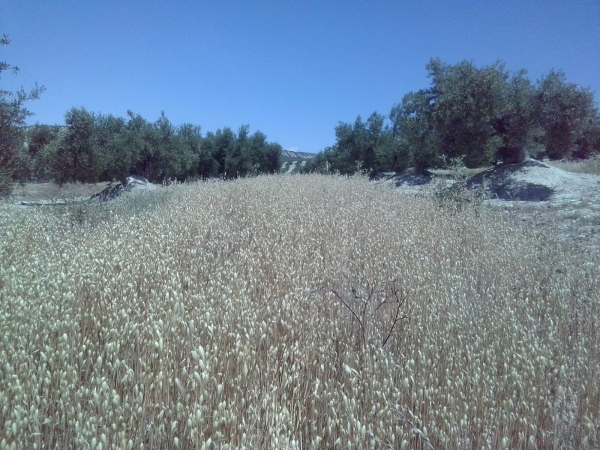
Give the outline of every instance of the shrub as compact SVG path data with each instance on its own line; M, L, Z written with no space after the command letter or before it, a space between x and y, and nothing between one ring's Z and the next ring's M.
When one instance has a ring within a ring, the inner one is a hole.
M446 167L449 172L448 176L440 177L435 181L434 188L434 192L440 206L448 209L451 211L461 211L466 208L479 213L484 204L485 200L489 199L489 193L485 184L474 189L469 189L467 186L470 176L463 162L463 157L459 158L452 158L450 164Z

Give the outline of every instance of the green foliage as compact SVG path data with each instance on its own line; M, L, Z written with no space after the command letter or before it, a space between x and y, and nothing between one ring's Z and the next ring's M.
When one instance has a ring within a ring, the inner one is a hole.
M401 166L397 154L398 143L394 138L391 127L384 125L386 117L374 111L365 123L359 115L353 124L340 122L335 128L336 144L308 161L302 172L307 173L313 172L324 173L334 172L346 175L352 175L358 171L366 173L372 176L381 170L387 170L390 166L397 167Z
M563 72L552 72L534 86L529 80L525 71L508 72L501 61L478 69L472 62L464 61L454 65L445 64L439 59L432 59L426 67L431 81L429 88L407 93L399 104L394 105L389 115L390 125L385 125L385 117L374 112L365 123L359 116L353 124L340 122L335 128L336 144L316 156L304 168L304 172L335 172L348 175L360 170L372 175L379 171L392 171L400 173L411 167L420 172L430 168L442 167L458 157L468 167L490 166L500 160L506 163L521 163L528 154L535 157L548 156L552 158L574 157L583 158L600 151L600 120L590 91L566 82Z
M202 140L201 146L199 150L198 158L197 172L197 176L201 178L205 178L214 177L219 175L219 170L220 166L218 161L214 157L213 153L211 151L211 143L209 139L210 133L208 133L206 138Z
M588 138L592 140L598 126L597 113L592 92L575 84L567 82L565 74L560 71L552 71L538 82L536 104L536 115L539 125L545 132L544 142L547 156L551 159L560 159L566 157L571 157L576 150L576 143L580 142L582 154L589 154L592 146L586 140L586 133Z
M53 156L50 151L50 145L53 141L57 140L61 130L59 126L42 125L38 123L33 126L28 128L26 132L26 138L27 148L30 159L30 170L28 178L41 181L49 181L52 177L52 160Z
M249 136L249 125L243 125L239 129L237 134L227 127L214 133L207 133L205 140L205 147L214 162L212 166L212 177L217 174L229 179L264 173L276 173L281 165L281 153L282 149L279 144L267 142L266 135L258 131Z
M503 107L502 114L495 120L494 127L497 135L503 140L496 157L506 163L515 163L523 161L527 152L535 153L534 142L537 131L534 125L535 88L526 77L526 71L520 71L510 77L504 86L502 98Z
M413 165L417 171L421 172L430 167L434 167L443 162L441 155L439 135L434 126L433 115L433 106L434 98L430 92L422 90L415 93L410 93L404 96L402 103L393 107L390 116L395 140L399 141L399 153L398 158L403 168Z
M200 147L201 129L191 124L185 124L178 128L171 123L162 111L160 118L154 123L154 133L155 157L158 161L158 176L152 178L159 179L171 179L179 177L182 178L189 174L192 174L198 163L198 148Z
M258 165L261 171L269 174L273 174L278 173L279 169L281 166L281 156L283 149L281 145L277 143L266 143L262 150L258 159Z
M147 121L140 115L128 110L127 114L129 118L124 133L124 145L127 150L132 156L135 162L132 166L132 171L136 174L141 175L150 180L155 180L159 179L158 163L159 164L158 158L154 156L156 151L154 140L155 130L152 124Z
M178 159L180 164L179 171L175 176L183 179L196 176L200 159L203 151L202 146L202 140L201 127L190 123L186 123L178 127L176 140L178 152Z
M464 157L452 158L446 167L449 171L449 175L445 177L439 177L436 181L434 187L435 195L438 200L438 205L452 212L464 211L467 208L478 214L484 206L484 201L489 199L489 193L485 184L474 189L469 189L467 186L469 175L465 170Z
M479 69L466 60L452 66L433 58L426 67L431 83L429 88L406 94L391 110L388 118L375 112L364 122L359 115L353 123L340 122L335 128L336 143L295 169L299 172L336 173L350 175L359 172L374 176L379 172L402 172L411 167L421 172L429 168L441 167L458 158L469 167L491 165L500 160L506 163L522 162L526 156L558 158L586 158L600 152L600 120L591 91L566 82L565 73L553 71L534 86L523 71L509 73L501 62ZM251 135L249 125L242 125L235 134L229 126L202 136L201 127L188 123L175 127L164 113L153 123L128 110L126 118L91 113L82 108L73 108L65 114L65 127L34 126L26 132L23 121L33 113L24 108L24 102L37 98L44 88L36 88L30 93L0 91L0 194L8 192L13 180L52 179L62 184L71 181L92 182L124 179L133 172L156 182L213 177L234 178L266 173L277 173L281 166L281 146L269 142L260 130ZM18 68L0 62L0 71ZM3 46L9 42L6 36L0 42Z
M376 154L383 151L378 148L386 143L383 130L384 117L375 112L364 123L359 115L353 125L340 122L335 129L336 139L335 152L335 156L333 160L333 170L338 171L342 174L348 175L354 173L358 170L365 171L371 173L376 169Z
M583 159L592 157L594 155L600 155L600 114L597 114L595 118L589 119L588 123L580 137L575 141L576 147L572 155L575 159Z
M107 115L89 113L83 108L73 108L66 114L64 127L53 127L35 126L28 135L31 163L34 168L29 173L53 177L60 184L73 181L88 182L117 180L122 181L132 173L144 176L151 181L160 183L166 180L204 178L216 176L236 177L264 173L274 173L279 169L281 148L278 144L268 142L265 135L258 131L249 136L249 125L242 126L237 135L228 128L202 136L201 127L188 123L177 127L171 123L163 111L154 124L128 110L128 119ZM42 169L49 166L50 170Z
M225 172L229 178L245 177L251 169L250 152L249 146L250 146L248 135L249 133L249 125L242 125L239 129L237 135L226 153L225 160Z
M494 127L495 122L504 114L506 105L503 96L508 76L501 63L479 69L475 68L472 63L464 61L454 66L442 63L438 58L430 61L427 68L432 79L433 110L431 116L434 128L439 136L442 153L448 159L459 157L465 154L464 161L468 167L474 167L488 165L493 162L502 142Z
M25 181L29 172L29 158L24 147L25 135L23 128L26 119L34 114L23 106L28 101L38 99L45 88L36 86L28 93L22 89L13 93L0 88L0 198L11 194L13 180ZM12 66L6 62L0 62L0 73L9 69L16 74L19 70L17 66ZM0 46L8 45L10 41L6 34L0 40Z
M333 159L333 147L327 147L327 148L315 155L313 158L309 159L304 167L301 171L303 173L311 173L328 174L332 173L331 170L331 165L330 161Z
M225 160L228 153L232 152L236 138L234 133L228 126L223 129L218 129L215 133L209 132L205 137L205 144L214 161L215 159L217 169L216 174L227 176Z
M59 185L68 182L79 182L92 183L100 181L100 176L105 172L106 164L106 153L99 144L96 126L96 117L84 108L73 108L65 114L66 131L60 135L55 147L53 169L55 180Z
M114 115L96 115L94 126L95 142L101 155L103 162L103 169L98 178L101 180L114 180L124 181L129 174L128 171L133 161L132 155L124 144L126 122L123 118L112 116Z
M401 103L394 106L390 114L395 139L400 142L395 151L399 161L406 161L420 171L439 166L441 162L464 156L464 162L469 168L493 164L499 159L506 163L522 162L528 153L533 156L548 156L553 159L572 156L589 157L598 147L599 123L591 92L576 85L566 83L563 72L552 72L534 87L523 71L508 73L501 62L478 69L470 62L465 61L452 66L433 58L426 67L432 82L430 88L406 94Z
M278 172L281 165L281 154L283 149L278 143L268 143L266 135L259 131L257 131L248 139L247 153L250 163L249 175L256 175L260 173L266 173L273 174Z

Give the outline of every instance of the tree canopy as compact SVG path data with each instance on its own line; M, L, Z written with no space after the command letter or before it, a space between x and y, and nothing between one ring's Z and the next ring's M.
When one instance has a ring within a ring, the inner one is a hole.
M411 167L418 171L446 165L450 161L461 157L468 167L491 165L499 161L510 163L523 161L526 155L552 158L585 158L600 152L600 115L591 90L569 82L562 71L552 71L534 83L528 79L526 71L509 72L501 61L485 67L476 67L470 60L451 65L436 58L425 66L431 82L428 88L408 93L392 107L388 117L374 111L365 122L359 115L353 123L339 122L335 129L335 143L308 161L303 171L332 172L349 175L359 171L373 176L382 171L401 172ZM59 183L122 180L131 174L142 175L154 182L213 177L233 178L279 171L282 147L276 143L268 142L265 134L257 130L251 134L249 125L241 125L236 132L227 127L202 134L201 126L187 123L177 126L170 121L163 111L154 123L128 110L126 118L89 112L84 108L72 108L65 114L64 125L25 127L25 120L33 114L23 104L38 98L45 88L37 86L28 93L22 89L14 93L0 89L0 196L9 193L12 181L32 179L54 180ZM0 62L0 73L7 70L17 73L19 69L5 62ZM9 44L8 36L0 39L0 46Z
M501 61L478 69L472 62L464 61L454 65L447 64L438 59L433 59L425 66L432 83L429 88L407 93L400 102L393 106L388 118L374 112L365 124L359 116L353 125L340 122L335 128L336 143L322 152L305 167L305 171L337 171L343 175L366 169L371 174L381 171L401 171L411 166L419 171L444 165L456 158L463 158L468 167L492 165L499 161L510 163L523 161L527 154L536 157L546 156L552 159L587 157L600 151L600 120L591 90L567 82L565 73L553 71L533 84L527 77L526 71L509 72Z
M29 93L22 89L13 93L0 88L0 197L10 194L13 179L23 181L27 178L29 158L24 145L24 134L23 127L27 118L34 114L24 106L27 101L38 99L44 90L43 86L39 87L36 85ZM15 75L19 72L19 68L6 62L0 62L0 73L10 69ZM11 42L6 34L0 40L0 47L7 45Z
M171 179L183 179L214 177L232 178L263 173L274 173L279 170L282 147L276 143L268 142L265 134L259 131L250 134L250 125L243 125L236 134L228 127L202 135L200 126L188 122L176 127L163 112L154 123L128 110L126 118L90 112L84 108L72 108L64 115L64 125L51 126L38 124L27 128L25 120L34 114L23 106L27 101L38 99L45 87L36 87L28 93L21 89L15 93L0 89L0 196L9 195L14 181L37 180L53 180L60 184L68 182L91 182L121 180L132 174L141 175L156 183ZM20 68L0 61L0 73L7 70L17 73ZM11 43L5 34L0 40L0 47Z
M15 146L25 144L22 160L22 170L18 172L22 179L53 180L60 184L68 182L93 182L117 180L124 181L127 176L134 174L143 176L154 182L215 177L232 178L263 173L275 173L279 169L282 148L279 144L268 142L265 134L257 131L250 135L248 125L243 125L237 135L228 127L202 135L201 127L190 123L177 126L171 123L164 113L154 122L149 122L138 114L128 111L127 118L92 113L83 108L71 108L65 115L64 125L49 126L37 124L30 127L15 127ZM6 178L11 181L17 173L14 169Z
M236 134L228 127L202 135L201 127L190 123L175 126L163 112L155 122L149 122L139 115L128 110L128 119L107 115L89 113L85 108L73 108L65 114L65 125L52 141L46 143L44 148L45 156L50 162L50 177L59 183L78 181L83 182L93 182L111 180L122 180L132 173L144 176L155 183L166 180L217 177L233 178L262 173L275 173L280 166L281 145L268 142L265 135L259 131L249 135L250 126L244 124ZM35 142L41 129L35 127L29 139Z

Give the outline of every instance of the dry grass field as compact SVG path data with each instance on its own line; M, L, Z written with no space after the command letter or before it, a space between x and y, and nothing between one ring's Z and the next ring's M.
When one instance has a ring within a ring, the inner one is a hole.
M548 161L548 164L566 171L576 173L596 175L600 175L600 159L599 155L589 159L578 161Z
M490 209L457 211L439 206L433 199L403 194L360 178L316 176L261 177L221 183L200 183L163 188L160 203L143 193L100 205L25 210L0 204L0 448L83 448L98 449L370 448L395 449L598 449L600 441L600 269L598 254L591 260Z
M107 183L93 183L88 184L78 183L65 183L62 187L53 182L45 182L43 183L26 183L24 184L14 183L10 200L14 202L28 201L41 202L49 202L59 200L75 200L88 199L93 195L101 191L106 187Z

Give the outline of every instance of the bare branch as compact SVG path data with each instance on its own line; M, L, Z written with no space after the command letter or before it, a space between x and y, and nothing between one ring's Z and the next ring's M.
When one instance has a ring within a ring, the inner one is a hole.
M366 345L365 329L364 325L360 318L357 315L351 306L345 301L343 299L338 293L338 292L332 289L330 290L340 301L351 313L358 322L361 328L363 341Z
M401 412L397 409L395 409L395 411L397 415L399 420L406 423L410 425L413 430L413 432L419 436L425 443L430 450L434 450L434 448L427 436L411 421Z
M373 434L374 433L368 432L364 433L367 437L372 439L379 444L385 447L390 449L394 449L394 447L390 444L388 442L384 442Z
M407 314L402 314L402 308L405 304L407 297L396 285L396 280L388 281L384 283L377 281L372 283L367 280L362 287L357 279L351 279L343 274L344 279L349 283L351 293L347 293L343 290L338 290L324 287L319 290L332 293L349 312L359 325L363 343L365 346L371 339L372 330L378 330L381 326L385 327L384 336L381 336L381 349L385 346L397 328L398 321L410 318ZM378 312L384 305L396 305L392 316ZM386 324L388 320L392 322Z

